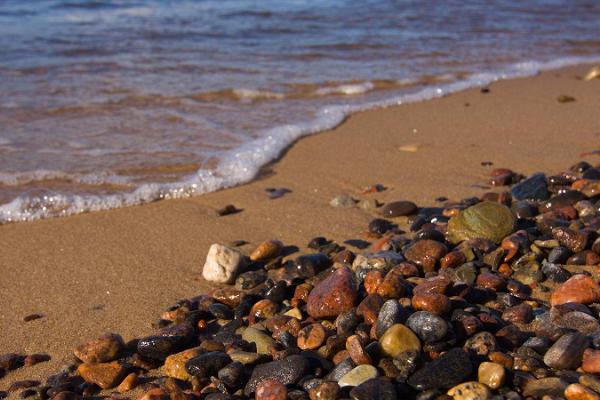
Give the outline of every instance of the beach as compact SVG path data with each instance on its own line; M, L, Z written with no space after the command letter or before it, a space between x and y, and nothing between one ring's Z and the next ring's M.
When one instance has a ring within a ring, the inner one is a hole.
M247 254L263 240L276 239L300 249L293 256L307 252L306 245L312 237L324 236L341 244L348 238L365 239L366 226L380 211L372 208L329 206L333 197L346 193L359 200L374 199L382 203L398 200L410 200L421 206L432 206L440 196L455 200L503 189L489 186L489 174L492 168L506 167L528 176L538 171L554 174L583 159L598 165L598 156L580 157L582 153L596 150L600 136L600 121L597 117L600 106L600 80L581 80L591 65L582 65L544 72L536 76L493 83L486 92L477 87L437 99L355 113L338 127L297 141L278 160L263 168L259 177L247 184L187 199L170 200L112 210L0 226L0 292L0 353L49 353L52 361L13 371L0 380L0 390L5 390L12 382L24 379L43 379L73 361L72 348L105 332L118 332L127 340L150 334L163 311L179 299L192 297L215 287L201 278L202 267L210 244L243 240L250 243L239 248ZM243 211L222 217L215 213L229 203ZM267 188L284 188L290 190L278 199L269 199ZM387 189L372 194L363 191L378 183ZM574 97L575 101L563 103L556 101L561 94ZM23 317L36 313L44 317L25 323Z

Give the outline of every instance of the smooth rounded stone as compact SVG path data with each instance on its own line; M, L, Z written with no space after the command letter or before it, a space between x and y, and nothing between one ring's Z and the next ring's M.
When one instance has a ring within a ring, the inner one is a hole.
M481 383L486 385L492 389L497 389L503 385L505 381L506 377L506 372L504 366L494 362L483 362L479 365L478 372L478 381Z
M376 337L381 338L388 329L393 325L402 322L403 312L402 308L398 302L398 301L394 299L386 300L380 309L376 323Z
M133 390L138 384L138 376L136 373L132 372L133 373L128 374L117 387L117 391L120 393L124 393Z
M509 322L516 323L529 323L533 318L533 309L529 304L525 303L520 304L512 307L506 308L502 314L502 319Z
M442 318L435 314L425 311L418 311L414 313L407 319L406 324L420 339L426 343L432 343L437 342L444 338L448 331L448 323Z
M408 201L396 201L385 204L382 210L382 215L385 217L391 217L391 218L410 215L417 213L418 208L416 204L412 202Z
M357 201L355 199L348 195L344 194L335 197L329 202L330 206L338 208L351 207L355 205Z
M563 246L575 253L580 252L584 250L586 246L588 238L587 235L580 231L576 231L568 228L562 227L557 227L552 229L552 234L559 242Z
M310 400L337 400L340 389L339 385L335 382L326 381L322 383L317 386L310 389L308 393Z
M477 276L477 269L474 263L470 262L462 265L454 270L452 274L453 281L456 283L463 283L469 285L473 285L476 280Z
M553 291L551 298L551 303L553 306L567 303L573 303L588 304L596 302L600 299L600 285L589 276L583 274L579 274L573 276Z
M560 337L545 354L543 360L546 365L555 369L574 369L580 366L584 350L589 346L589 341L587 337L578 332L571 333L568 333Z
M250 271L242 273L237 277L235 283L235 287L240 290L246 290L251 289L257 286L266 281L267 277L267 273L263 270L257 271Z
M513 232L515 223L515 218L511 211L505 206L497 203L487 202L482 202L467 208L459 212L457 216L451 218L448 224L448 238L451 243L456 244L464 240L479 238L488 239L496 243L500 243L504 237L508 236Z
M497 351L499 346L497 341L494 335L489 332L484 331L475 334L468 339L467 340L464 345L464 349L477 355L482 356L487 356L489 353Z
M538 353L542 354L546 352L552 344L547 338L539 337L534 336L526 340L523 344L523 346L531 348L534 350Z
M370 379L378 377L378 372L376 368L371 365L366 364L364 365L360 365L354 368L349 372L343 376L339 379L338 383L340 387L351 386L358 386L364 382Z
M569 384L562 379L557 377L549 377L547 378L528 380L523 387L523 396L528 397L540 398L544 395L562 397L566 388Z
M185 369L191 376L202 378L207 378L217 375L218 371L233 361L226 353L218 351L211 352L204 353L190 359L185 364Z
M420 311L427 311L436 314L441 315L449 313L452 309L452 305L450 299L446 295L438 293L416 292L411 300L413 308Z
M204 279L208 281L220 283L233 283L239 270L244 265L244 256L239 251L220 244L212 244L207 255L202 274Z
M182 380L187 380L191 379L191 375L186 371L185 366L186 362L191 359L202 354L203 350L199 347L188 349L178 353L168 356L165 360L164 366L162 368L162 372L167 376Z
M548 211L550 210L554 210L573 205L577 202L588 199L585 195L579 191L573 190L569 190L565 192L552 197L552 198L545 202L542 208Z
M517 218L522 219L533 218L539 214L538 207L532 203L528 201L516 201L511 204L511 209Z
M472 381L470 382L465 382L455 386L448 390L447 394L453 397L454 400L485 400L489 399L492 395L490 389L485 385L481 383Z
M314 253L312 254L307 254L299 256L294 260L292 269L296 273L303 278L310 278L316 275L320 272L328 268L331 264L331 260L326 254L322 253Z
M597 350L589 348L583 352L582 362L581 366L584 372L591 373L600 373L600 350Z
M422 229L416 233L414 237L414 241L427 240L431 240L436 241L441 243L445 242L445 236L443 233L436 229Z
M272 287L266 290L265 294L265 298L275 303L280 303L289 297L288 292L289 294L290 289L284 281L280 281L275 283Z
M447 389L454 386L463 381L471 375L473 368L472 364L467 353L459 348L453 348L438 358L426 364L409 377L407 383L416 390L423 391L431 389Z
M394 385L388 378L374 378L368 380L353 388L350 392L350 398L353 400L397 400L398 395Z
M336 381L336 382L340 380L343 376L349 372L356 366L352 360L349 356L343 360L336 365L325 377L326 380Z
M361 321L360 317L356 313L356 309L351 309L346 311L341 312L337 317L335 321L335 324L338 334L351 334Z
M303 328L298 334L297 339L297 343L299 348L304 350L311 349L316 349L320 347L325 341L327 337L327 333L325 329L322 324L318 323L313 323Z
M376 293L384 299L397 299L403 296L407 290L406 282L404 279L402 266L398 266L391 269L384 277L382 282L377 286ZM408 266L417 270L415 266L409 263L403 263L404 266Z
M393 229L394 229L395 225L391 222L387 220L379 218L376 218L369 222L368 227L369 232L377 234L382 235Z
M434 240L426 239L415 241L404 253L405 258L421 266L425 272L429 272L434 271L440 259L448 253L448 249L444 244Z
M597 319L590 315L580 311L573 311L562 315L556 323L560 326L565 328L574 329L584 334L590 335L599 330L600 330L600 325Z
M268 240L261 243L257 248L253 250L249 257L253 261L264 261L269 260L278 256L281 252L283 248L282 242L275 240Z
M369 354L365 350L360 337L357 335L351 335L346 341L346 348L350 356L354 363L358 365L365 364L371 364L372 360Z
M361 301L356 310L358 316L362 317L366 324L371 325L376 322L379 311L383 304L383 299L378 294L374 293L368 295Z
M393 358L404 352L414 350L418 352L421 350L421 344L419 339L414 332L404 325L400 324L394 324L383 334L379 341L382 352L386 355Z
M208 310L214 317L218 319L229 320L233 318L234 314L232 310L227 306L223 304L219 303L214 303L214 304L209 305Z
M247 327L242 333L242 339L255 344L257 349L257 354L271 354L269 349L275 345L275 340L269 335L263 331L252 327Z
M240 387L242 383L243 378L245 374L245 365L238 361L234 361L219 370L217 374L218 379L224 383L229 387L235 389Z
M352 272L347 267L343 267L336 270L323 280L316 285L311 291L307 300L307 313L314 318L326 318L337 317L341 312L349 310L353 308L357 297L357 290Z
M291 355L282 360L270 362L258 365L254 369L251 376L244 389L244 393L247 397L254 393L258 384L263 381L269 379L273 379L285 385L294 384L298 382L302 378L311 373L310 363L307 358L299 355Z
M564 395L567 400L600 400L600 395L594 391L581 384L577 383L573 383L568 386L567 387L564 392Z
M528 178L523 180L512 187L511 192L512 198L516 200L547 200L549 196L547 183L545 174L541 173L536 173Z
M137 344L137 352L141 355L148 358L158 360L163 360L171 354L180 351L188 340L185 336L150 336L139 340Z
M255 400L287 400L288 394L286 386L276 380L272 379L269 379L259 382L256 388Z
M77 370L78 374L87 382L97 385L103 389L107 389L115 387L120 383L127 373L125 367L118 362L115 361L107 363L84 363L80 365Z
M542 265L542 271L546 278L551 281L557 283L563 283L571 277L571 273L557 264L543 260Z
M96 339L80 345L73 351L76 357L85 363L101 363L115 360L124 346L123 338L119 335L114 333L108 333Z
M237 350L227 353L234 362L239 362L245 365L251 365L266 361L268 358L266 355L253 352Z

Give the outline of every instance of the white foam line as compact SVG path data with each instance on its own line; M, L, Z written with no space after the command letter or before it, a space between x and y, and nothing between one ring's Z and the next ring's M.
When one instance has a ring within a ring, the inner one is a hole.
M193 175L180 182L166 184L150 183L142 185L130 193L101 196L59 195L30 198L20 196L9 203L0 206L0 223L16 221L26 221L55 216L65 216L84 212L103 210L141 204L161 199L188 197L218 190L250 181L256 176L262 166L278 157L281 152L297 139L315 133L334 128L342 122L350 113L408 103L429 100L474 87L484 86L496 81L531 76L546 70L551 70L573 65L600 62L600 56L595 57L569 57L546 62L527 61L514 64L501 70L474 74L463 80L424 88L415 92L392 97L386 100L359 105L332 105L321 109L314 120L294 125L283 125L265 131L261 137L222 154L221 160L215 171L199 170Z

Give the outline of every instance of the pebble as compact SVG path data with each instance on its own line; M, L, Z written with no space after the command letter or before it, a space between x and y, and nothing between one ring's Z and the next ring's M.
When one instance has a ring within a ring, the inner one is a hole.
M31 354L24 357L23 363L25 367L29 367L40 363L49 361L51 360L51 356L47 354L43 353L34 353L36 354Z
M597 350L589 348L583 352L582 364L581 366L584 371L590 373L600 373L600 350Z
M371 325L375 323L377 319L380 310L384 302L382 298L378 294L374 293L375 294L370 294L365 297L358 306L356 311L358 316L362 317L366 324Z
M343 376L339 379L338 383L340 387L353 386L358 386L363 383L370 379L374 378L378 376L378 371L374 366L366 364L367 365L360 365L354 368L349 372Z
M309 396L310 400L337 400L340 389L339 385L335 382L330 382L326 381L314 387L309 390Z
M141 355L148 358L159 360L163 360L171 354L178 352L187 341L187 338L180 336L151 336L139 340L137 344L137 352Z
M552 292L551 303L554 306L567 303L571 303L589 304L600 300L600 285L589 276L583 274L579 274L573 276Z
M451 218L448 224L448 238L450 242L456 244L462 241L477 238L481 238L488 239L499 244L502 239L512 233L514 229L515 219L511 211L505 206L497 203L487 202L482 202L461 211L457 216Z
M434 343L443 339L446 335L448 331L448 324L444 319L437 315L426 311L418 311L414 313L407 319L406 324L424 343Z
M117 390L119 393L124 393L132 390L137 386L138 382L138 375L135 373L129 373L122 382L118 385Z
M449 351L438 358L427 363L410 377L407 382L412 387L417 390L423 391L431 389L446 389L455 386L471 375L473 367L467 353L461 349L454 348Z
M491 396L491 392L489 388L485 385L478 382L471 381L473 382L465 382L455 386L448 390L447 394L455 400L488 400Z
M343 194L335 197L329 202L330 206L338 208L342 207L343 208L353 207L356 204L357 200L356 200L350 196L345 194Z
M385 331L379 341L382 352L388 356L393 358L404 352L413 350L417 351L421 351L421 344L419 339L414 332L404 325L400 324L395 324Z
M546 365L555 369L574 369L580 366L581 364L583 354L589 343L589 341L587 337L578 332L574 332L572 333L568 333L560 337L545 354L543 360Z
M357 297L357 291L352 272L347 267L343 267L336 270L312 289L307 300L307 311L310 316L314 318L320 318L337 317L341 312L349 310L353 308Z
M107 333L99 338L80 345L74 350L75 356L84 362L91 363L100 363L114 360L122 349L123 347L123 339L121 336L114 333Z
M418 208L416 204L412 202L408 201L396 201L385 204L382 210L382 215L385 217L395 218L396 217L411 215L417 212Z
M175 354L173 354L167 357L162 368L163 373L166 375L183 381L191 379L191 375L186 371L185 366L186 362L190 359L198 356L204 351L199 347L195 347Z
M127 371L120 363L114 361L109 363L84 363L80 365L77 370L78 373L86 382L94 384L103 389L109 389L117 386L125 376Z
M256 393L255 400L286 400L288 397L288 392L286 386L276 380L270 379L262 381L257 385L256 389Z
M257 286L266 281L268 277L266 272L262 270L257 271L250 271L239 274L235 282L235 287L240 290L246 290L251 289Z
M372 364L372 359L366 351L361 341L361 338L357 335L351 335L346 341L346 348L353 362L357 365L368 364Z
M253 261L264 261L272 259L278 256L281 252L283 248L282 242L275 240L268 240L261 243L250 255L250 259Z
M567 387L564 392L564 395L567 400L600 400L600 395L592 390L581 384L577 383L573 383L568 386Z
M530 396L536 398L540 398L545 395L551 396L562 397L566 388L569 384L562 379L557 377L547 377L549 378L534 379L526 381L523 388L523 395L527 397Z
M207 255L202 274L204 279L208 281L220 283L233 283L235 280L240 269L244 263L243 255L238 251L220 244L212 244Z
M441 258L446 255L448 251L447 247L442 243L435 240L425 239L421 240L418 240L405 251L405 256L408 260L413 262L422 267L425 272L429 272L434 271Z
M218 351L214 351L212 352L204 353L190 359L185 364L185 369L191 376L201 378L209 378L212 376L217 376L218 371L233 361L226 353Z
M413 295L412 300L412 305L415 310L427 311L436 314L440 315L447 314L451 309L451 302L449 298L443 294L437 293L418 292Z
M380 309L377 317L376 326L376 336L379 338L394 324L402 322L403 316L403 310L398 301L394 299L389 300L385 301Z
M244 393L247 397L254 393L259 382L269 379L273 379L285 385L297 383L300 379L311 372L309 360L305 357L298 355L291 355L285 359L257 365L254 369L244 389Z
M319 348L325 341L327 334L325 329L322 324L318 323L314 323L307 326L300 331L297 336L297 344L299 348L304 350L311 349L313 350Z
M511 192L513 199L518 200L536 200L540 201L547 200L549 196L546 177L544 173L536 173L520 182L512 187Z
M271 336L264 332L258 329L251 327L247 327L242 334L242 339L255 344L258 354L271 354L270 349L275 345L275 341Z
M383 378L374 378L368 380L353 388L350 392L350 396L352 400L396 400L398 396L395 386L389 379Z
M478 372L478 381L483 384L495 390L504 385L506 378L506 372L504 366L494 362L483 362L479 365Z

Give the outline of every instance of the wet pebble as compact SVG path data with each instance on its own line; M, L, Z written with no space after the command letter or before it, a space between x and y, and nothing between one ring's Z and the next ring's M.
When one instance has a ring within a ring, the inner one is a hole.
M426 311L419 311L414 313L407 319L406 324L421 340L427 343L433 343L438 341L445 337L448 331L448 324L444 319L437 315Z
M315 318L321 318L334 317L338 316L341 312L349 310L353 307L357 296L357 292L353 274L348 268L344 267L336 270L313 288L308 297L307 302L307 310L308 314Z
M385 204L381 211L383 216L392 218L397 217L410 215L416 213L418 209L415 203L408 201L396 201Z

